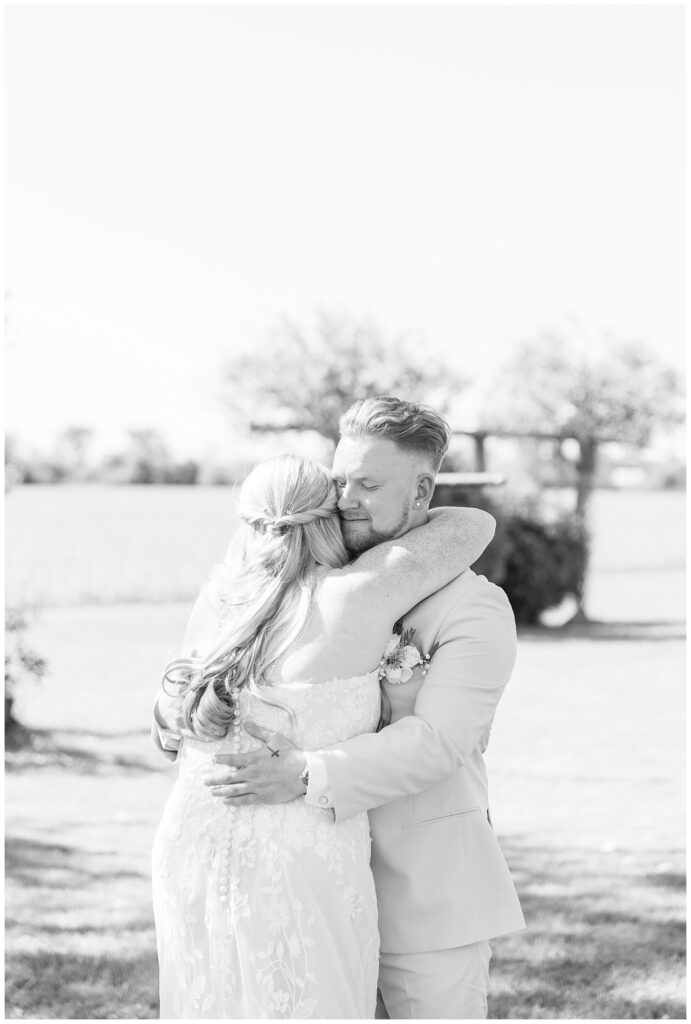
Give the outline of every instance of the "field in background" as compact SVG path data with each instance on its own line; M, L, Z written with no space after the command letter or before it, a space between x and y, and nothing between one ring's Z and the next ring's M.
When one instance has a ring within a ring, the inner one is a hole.
M24 486L10 493L6 505L7 601L27 600L51 607L90 603L192 601L212 565L222 559L236 524L233 488L113 486ZM677 491L597 491L593 498L591 522L593 539L592 570L588 594L589 611L594 618L683 618L685 495Z
M234 488L218 487L100 486L39 486L21 486L10 494L6 505L7 591L10 603L16 599L35 601L47 606L123 602L157 602L193 599L211 567L223 558L236 524Z
M564 639L542 630L523 635L516 672L499 708L488 754L492 814L523 902L529 930L494 943L490 1016L505 1018L683 1018L685 914L683 761L684 681L682 640ZM155 941L150 900L149 856L153 835L171 784L171 770L154 753L147 738L150 707L162 662L179 641L187 613L186 605L130 606L46 610L34 629L35 644L50 657L51 674L43 684L22 690L19 717L37 729L35 750L11 755L6 790L7 836L7 1016L46 1018L151 1018L157 1016Z

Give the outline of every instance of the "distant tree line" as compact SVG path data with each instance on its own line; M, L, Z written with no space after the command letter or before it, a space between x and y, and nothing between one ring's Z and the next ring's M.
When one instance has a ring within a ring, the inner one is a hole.
M97 482L117 484L167 484L192 485L199 482L201 463L191 459L180 461L174 458L161 434L153 429L129 430L129 444L121 451L107 454L98 459L91 456L95 432L87 427L75 425L62 432L58 437L53 451L49 454L29 455L19 439L11 435L7 435L5 462L6 488L20 484L53 484L67 482Z

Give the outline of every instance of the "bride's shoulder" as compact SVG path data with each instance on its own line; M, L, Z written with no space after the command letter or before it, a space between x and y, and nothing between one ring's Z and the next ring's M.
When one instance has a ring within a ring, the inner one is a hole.
M338 568L323 567L318 575L314 594L322 598L327 597L335 598L341 595L349 594L363 584L365 577L357 568L357 560Z
M395 622L396 614L392 619L387 608L383 607L384 602L381 594L372 584L371 578L367 575L357 572L352 562L350 566L339 569L331 569L321 575L314 590L312 604L313 608L312 621L329 632L335 630L349 637L354 629L356 633L368 626L375 628L380 621Z

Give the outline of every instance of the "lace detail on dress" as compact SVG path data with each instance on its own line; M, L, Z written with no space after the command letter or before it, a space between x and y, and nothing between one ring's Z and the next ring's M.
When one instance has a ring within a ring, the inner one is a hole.
M203 781L211 772L213 755L226 746L226 740L209 742L185 737L179 758L180 770L155 840L153 856L154 901L159 953L162 1018L370 1018L374 1016L378 962L378 940L374 886L369 865L370 839L366 813L335 825L330 814L306 805L303 798L281 805L230 806L213 797ZM286 684L266 688L268 697L292 708L297 724L293 730L286 712L266 704L244 690L241 696L242 713L259 724L287 733L303 749L314 749L375 729L379 715L379 689L376 672L364 676L313 684ZM253 749L260 744L244 733L241 749Z

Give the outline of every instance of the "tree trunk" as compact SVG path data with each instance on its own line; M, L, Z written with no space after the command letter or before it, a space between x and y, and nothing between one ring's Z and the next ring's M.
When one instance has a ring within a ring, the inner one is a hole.
M577 471L578 475L575 512L580 521L585 525L587 508L593 490L595 474L597 466L598 443L593 437L580 441L580 455L577 465Z
M597 469L598 449L598 441L592 437L584 439L579 439L580 454L577 466L576 502L574 511L577 520L582 529L587 532L587 511L594 487L595 474ZM585 592L587 580L587 567L580 593L576 595L577 607L575 613L569 621L577 623L590 621L585 610Z

